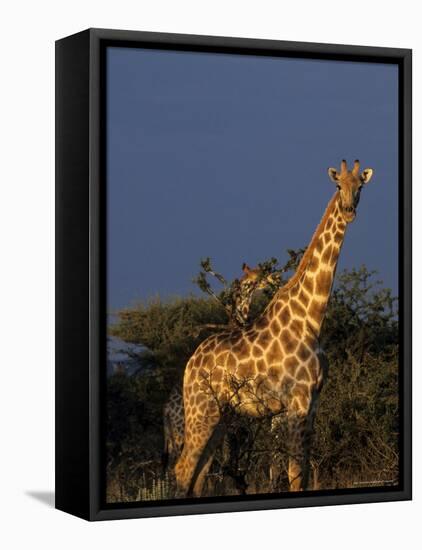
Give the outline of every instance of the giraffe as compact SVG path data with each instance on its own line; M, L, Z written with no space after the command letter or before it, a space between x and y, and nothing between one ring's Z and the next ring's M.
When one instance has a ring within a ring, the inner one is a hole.
M355 160L352 170L348 169L346 161L342 160L340 170L329 168L328 175L337 187L293 276L276 293L262 314L248 327L226 331L206 338L197 348L187 363L184 374L183 391L185 418L185 432L183 449L175 468L178 496L200 496L205 477L211 464L216 447L222 436L220 421L226 407L234 408L237 412L255 417L286 412L288 425L288 446L289 454L288 475L290 492L307 489L309 470L308 462L310 439L318 396L322 387L324 375L324 357L319 344L319 338L335 275L338 260L347 227L355 218L362 187L370 181L374 170L369 168L360 172L360 162Z
M168 399L163 408L164 443L163 462L163 466L172 465L175 460L179 457L183 446L184 436L184 416L182 388L176 385L171 391ZM247 326L249 319L249 312L253 296L256 291L264 289L269 283L274 284L276 279L273 274L265 275L259 267L252 268L245 263L242 266L243 276L239 279L235 279L234 286L234 303L233 320L241 327Z

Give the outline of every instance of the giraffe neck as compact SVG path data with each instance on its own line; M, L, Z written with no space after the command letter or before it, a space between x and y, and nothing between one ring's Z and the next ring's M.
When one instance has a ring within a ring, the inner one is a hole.
M324 214L295 273L287 283L277 292L264 313L269 321L277 317L283 327L288 324L296 334L314 342L318 340L331 292L340 251L344 240L346 225L339 203L339 195L337 191L330 201Z
M253 281L250 281L242 284L238 282L235 288L234 297L234 301L233 314L237 322L242 328L248 324L250 307L251 307L252 298L257 286L257 283Z
M238 323L242 326L246 325L249 317L249 313L252 299L252 289L245 292L240 292L235 301L235 313Z

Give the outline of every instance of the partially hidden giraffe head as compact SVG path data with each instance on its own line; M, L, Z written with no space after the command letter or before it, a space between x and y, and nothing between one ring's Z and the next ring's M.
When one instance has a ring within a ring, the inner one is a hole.
M263 271L260 267L254 268L250 268L245 262L242 266L243 276L239 279L235 279L233 283L235 314L236 319L242 327L249 321L249 313L252 300L255 291L265 288L269 284L268 277L265 277Z
M336 185L339 192L341 209L345 220L348 224L355 219L356 213L356 209L359 202L362 187L369 182L373 174L373 170L369 168L360 171L360 165L359 160L354 160L354 165L352 170L348 170L346 160L342 160L340 172L333 168L329 168L328 171L329 176Z
M266 288L268 284L273 282L271 275L264 276L263 270L259 267L253 268L249 267L245 262L242 266L242 270L244 274L240 280L240 284L243 289L249 289L258 290Z

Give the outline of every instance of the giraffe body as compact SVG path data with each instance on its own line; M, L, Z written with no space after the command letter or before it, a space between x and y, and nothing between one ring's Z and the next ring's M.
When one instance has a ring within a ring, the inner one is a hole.
M188 362L184 374L183 394L185 417L185 430L183 450L175 468L179 494L200 495L204 479L212 460L215 447L219 440L220 420L225 408L231 407L240 413L256 417L286 412L288 421L289 481L291 491L307 488L309 444L318 396L322 386L324 372L319 337L332 287L339 255L343 242L347 224L353 221L362 185L371 179L372 170L366 170L360 174L357 160L352 171L348 171L344 160L339 174L334 168L328 172L339 188L331 200L294 275L274 296L261 316L249 327L233 330L210 336L200 344Z

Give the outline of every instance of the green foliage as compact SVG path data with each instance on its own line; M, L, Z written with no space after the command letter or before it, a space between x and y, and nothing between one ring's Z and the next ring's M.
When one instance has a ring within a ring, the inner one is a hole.
M398 364L399 360L398 339L397 299L393 298L390 290L381 287L381 281L374 281L374 273L363 267L340 275L331 299L322 334L322 345L328 358L329 374L321 395L316 420L313 455L327 477L327 486L343 486L367 480L385 482L396 479L398 471Z
M390 289L382 288L382 282L374 279L375 271L370 271L364 265L359 269L354 269L340 274L330 300L322 335L323 348L329 349L331 354L330 358L346 359L351 352L355 355L372 352L379 353L388 347L397 343L398 328L397 319L397 298L393 297ZM342 342L341 346L332 346L335 341Z
M227 323L227 318L225 313L219 305L211 300L192 296L185 298L176 297L165 302L158 297L152 299L145 303L141 303L134 308L122 310L118 314L118 323L109 328L109 333L131 343L141 344L150 350L142 356L137 358L142 362L152 364L161 369L166 383L170 386L181 378L185 366L193 351L206 336L211 333L212 329L206 329L199 334L197 328L211 324L223 326Z

